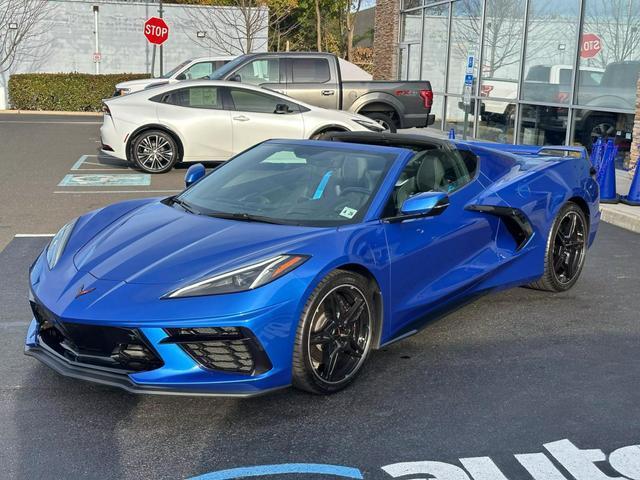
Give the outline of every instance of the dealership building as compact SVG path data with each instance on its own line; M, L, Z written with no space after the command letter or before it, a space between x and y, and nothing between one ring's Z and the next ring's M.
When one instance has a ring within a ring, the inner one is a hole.
M634 126L638 74L640 70L640 0L377 0L374 59L376 77L415 80L429 80L435 93L436 128L448 131L453 128L459 136L466 128L469 135L484 140L530 144L589 145L599 136L614 138L620 149L620 161L628 160Z

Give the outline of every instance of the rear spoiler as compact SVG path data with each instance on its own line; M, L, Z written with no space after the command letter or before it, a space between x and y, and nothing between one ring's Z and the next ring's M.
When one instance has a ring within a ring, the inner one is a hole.
M519 145L483 142L479 142L469 141L468 144L485 148L502 151L523 156L538 156L561 157L579 158L588 159L587 151L584 147L562 146L539 146Z

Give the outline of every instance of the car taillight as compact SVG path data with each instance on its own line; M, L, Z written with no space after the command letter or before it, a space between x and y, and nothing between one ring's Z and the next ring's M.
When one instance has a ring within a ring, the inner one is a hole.
M111 113L109 108L104 102L102 105L102 111L105 115L109 115L110 117Z
M486 97L488 97L492 91L493 91L494 87L490 85L482 85L481 88L481 96Z
M420 90L419 93L420 96L423 100L424 108L431 108L433 104L433 100L434 96L432 90Z

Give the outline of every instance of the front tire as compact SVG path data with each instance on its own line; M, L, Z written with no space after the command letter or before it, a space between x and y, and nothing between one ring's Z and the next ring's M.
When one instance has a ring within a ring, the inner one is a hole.
M145 172L154 174L169 172L179 160L179 151L177 143L171 135L161 130L148 130L138 135L134 140L131 147L131 160L137 168Z
M317 394L329 394L344 388L352 382L363 366L371 348L374 331L374 301L367 280L361 276L344 270L335 270L326 276L311 294L302 313L295 340L293 359L293 384L296 388Z
M562 207L553 224L547 242L544 273L541 279L531 284L531 288L554 292L564 292L573 287L579 278L585 262L588 234L588 225L586 217L581 208L571 202Z

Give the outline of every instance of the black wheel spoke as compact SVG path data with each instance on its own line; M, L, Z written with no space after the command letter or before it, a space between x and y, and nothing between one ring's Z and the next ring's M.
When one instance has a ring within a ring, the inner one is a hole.
M347 325L358 320L364 309L366 305L364 299L357 297L355 301L349 308L346 312L343 318L341 318L341 322L343 325Z
M310 337L310 345L325 345L335 340L333 336L325 330L320 330L322 331L312 333Z

